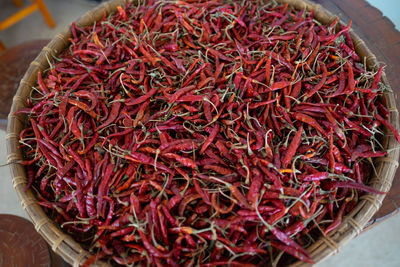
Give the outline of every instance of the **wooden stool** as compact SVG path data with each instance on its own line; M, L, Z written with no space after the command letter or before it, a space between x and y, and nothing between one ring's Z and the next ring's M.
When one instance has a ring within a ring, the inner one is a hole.
M12 101L20 81L28 68L30 63L35 59L42 49L51 40L37 40L24 43L0 52L0 129L6 130L7 124L7 117L11 107Z
M36 231L32 223L25 219L17 216L6 214L0 214L0 262L1 266L51 266L51 259L49 249L45 241Z
M0 21L0 31L4 30L8 28L23 19L28 16L34 12L39 10L42 14L48 26L52 28L55 27L55 23L47 8L46 4L41 0L32 0L32 4L22 9L16 13L12 15L6 19L2 21ZM23 6L22 0L13 0L14 4L19 7ZM5 49L5 48L4 44L0 41L0 51Z

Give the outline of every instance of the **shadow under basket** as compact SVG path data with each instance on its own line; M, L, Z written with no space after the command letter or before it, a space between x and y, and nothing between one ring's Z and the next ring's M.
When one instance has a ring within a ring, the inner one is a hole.
M69 28L54 37L30 65L25 75L21 81L17 92L13 99L12 107L9 115L6 140L8 153L8 162L10 166L14 187L21 201L22 207L30 217L36 229L44 238L53 250L67 262L77 267L84 262L90 254L70 236L62 231L59 226L48 217L39 205L31 189L25 190L27 183L27 178L24 166L16 162L23 159L22 152L18 149L20 132L24 129L25 114L14 115L15 112L25 107L26 101L30 94L32 87L36 85L37 74L39 70L43 71L49 67L48 59L59 54L68 46L71 33ZM322 236L313 244L307 248L313 260L317 263L338 252L342 246L359 234L373 215L380 207L385 195L366 194L361 197L359 202L353 210L343 218L342 224L334 231L327 236ZM384 148L389 151L386 157L379 158L375 161L376 173L370 180L370 186L378 190L388 192L398 166L399 150L394 149L398 144L394 137L386 132L383 142ZM102 18L105 13L110 14L117 10L117 6L123 6L128 1L116 0L101 4L96 8L88 12L75 22L77 26L84 26L91 25ZM298 0L278 0L279 3L286 3L296 9L302 9L313 10L315 19L326 25L332 22L336 17L317 4L308 1ZM362 62L366 62L368 69L377 71L378 63L375 57L360 38L350 29L350 33L357 53L360 57ZM392 91L388 90L384 94L384 100L390 113L389 121L393 124L395 128L399 130L399 117L395 101L395 97ZM310 264L298 261L290 266L309 266ZM385 86L390 87L384 73L381 78ZM97 261L95 266L108 266L107 262Z

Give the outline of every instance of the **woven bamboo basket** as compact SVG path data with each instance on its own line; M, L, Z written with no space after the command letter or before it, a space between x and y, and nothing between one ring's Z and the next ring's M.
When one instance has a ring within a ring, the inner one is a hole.
M18 163L23 157L21 151L17 148L19 144L19 134L24 127L25 115L21 114L15 116L14 112L25 107L26 100L30 93L32 86L36 85L37 74L38 70L43 71L49 67L48 60L57 55L68 46L71 33L69 28L59 34L46 46L32 63L21 81L17 92L13 99L13 103L8 119L7 137L8 163L11 170L13 185L21 201L21 205L34 224L36 229L48 243L52 249L66 261L74 266L78 266L86 260L90 253L68 235L61 230L59 226L48 217L37 203L32 190L25 191L27 179L24 167ZM381 205L385 195L364 194L357 205L344 219L339 228L327 236L323 236L307 249L315 262L319 262L338 252L343 245L358 235ZM394 148L398 145L394 137L387 132L383 141L383 146L390 151L386 157L379 158L375 161L376 173L370 180L370 186L381 191L389 191L394 176L398 166L399 150ZM76 25L81 26L93 25L94 22L101 19L105 13L110 14L117 10L117 6L125 5L129 0L115 0L104 3L90 11L76 21ZM297 9L313 10L316 19L323 24L329 24L337 17L326 10L320 5L306 0L275 0L280 3L286 3ZM353 40L356 52L371 70L377 70L378 63L376 58L361 39L350 29L350 34ZM399 116L393 92L388 90L383 95L390 113L390 122L399 130ZM290 266L308 266L311 264L296 262ZM95 266L109 266L106 262L98 261ZM382 79L384 84L390 88L384 73Z

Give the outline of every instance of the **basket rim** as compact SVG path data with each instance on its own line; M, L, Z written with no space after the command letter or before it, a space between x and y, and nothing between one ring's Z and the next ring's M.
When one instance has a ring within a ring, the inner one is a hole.
M47 59L60 53L68 44L68 38L72 35L69 26L65 31L55 36L30 65L22 80L14 97L8 120L6 140L9 165L14 188L20 198L22 207L29 216L34 224L35 228L51 247L57 253L67 262L77 267L91 255L81 245L61 230L57 224L48 217L37 203L32 189L25 190L27 180L24 167L17 162L22 159L22 153L16 148L19 144L19 134L22 129L24 118L22 114L15 115L14 112L24 107L24 102L32 86L36 84L36 77L38 70L45 70L49 65ZM320 262L339 251L342 246L359 234L381 205L385 195L379 195L365 194L356 206L343 220L342 224L334 231L327 236L322 236L307 249L315 262ZM376 168L377 172L370 181L370 185L375 189L387 192L390 188L399 162L400 151L396 149L391 149L387 156L378 159ZM87 26L107 15L116 11L117 7L136 0L111 0L100 5L85 14L76 21L77 26ZM286 4L298 10L305 9L314 11L314 18L325 25L333 21L337 16L328 11L320 5L307 0L275 0L281 4ZM350 28L349 32L355 46L357 54L365 60L368 69L377 69L378 62L375 56L355 32ZM399 129L399 116L393 91L384 91L384 97L390 112L390 120L396 129ZM394 148L397 142L393 136L385 133L385 149ZM391 87L384 73L381 81L389 88ZM290 266L310 266L310 264L302 262L296 262ZM105 261L97 261L95 266L110 266ZM339 24L344 25L341 19Z

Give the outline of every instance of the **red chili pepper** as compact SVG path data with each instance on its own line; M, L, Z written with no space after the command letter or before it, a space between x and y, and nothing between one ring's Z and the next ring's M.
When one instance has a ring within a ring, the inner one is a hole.
M348 73L348 85L345 91L345 94L348 95L349 95L353 93L355 89L355 83L353 71L353 67L351 66L349 62L346 62L347 69Z
M327 133L326 132L315 119L307 115L300 113L297 112L293 114L294 119L301 121L307 124L308 124L319 132L323 135L328 138L329 137Z
M301 136L303 132L303 127L300 127L299 129L293 138L282 160L282 165L284 168L288 167L291 162L294 155L295 155L298 148L301 143Z
M329 177L329 173L327 172L316 172L318 173L309 174L311 175L307 175L302 179L305 181L317 181L321 180L326 179Z
M103 197L107 195L109 185L108 183L110 180L111 179L114 168L115 167L111 164L109 164L106 169L103 177L100 183L97 198L97 215L98 217L102 217L104 218L105 209L105 205L103 204L104 200L104 198Z
M169 258L171 255L171 253L164 253L158 250L158 249L151 245L145 234L142 230L139 229L137 230L139 234L144 246L148 252L152 257L161 258Z
M289 69L290 71L294 71L294 67L281 56L275 53L276 52L269 51L265 51L266 55L277 61L278 63L283 65Z
M205 165L203 168L203 169L208 170L212 170L222 175L230 175L235 173L231 170L232 169L221 167L223 166L213 165Z
M169 99L170 104L171 103L173 103L178 99L179 99L180 96L188 92L189 92L193 91L196 87L195 85L191 85L186 87L181 88L174 93Z
M118 112L120 109L121 103L119 100L122 98L120 94L115 97L115 101L112 106L111 111L106 121L104 121L101 125L97 127L96 131L98 131L109 125L115 121L115 120L118 116Z
M238 200L238 204L248 209L252 209L251 208L250 204L249 204L244 196L236 186L232 185L230 185L229 188L233 196Z
M292 83L289 81L279 81L281 82L276 82L269 87L269 90L274 91L280 89L281 89L290 85Z
M85 112L89 114L91 117L96 118L97 116L97 114L89 108L86 104L76 100L68 98L70 99L66 100L68 101L68 103L73 105L81 109Z
M152 97L157 91L155 88L152 88L151 90L144 95L136 98L135 99L131 98L125 101L124 104L128 106L130 106L137 105L146 101Z
M366 185L350 181L326 181L322 186L328 188L326 189L331 190L335 188L350 188L359 190L371 193L378 194L386 194L386 192L383 192L375 189Z
M217 212L221 214L226 214L230 213L233 209L236 203L234 202L232 202L230 206L224 209L219 206L217 202L217 194L215 193L213 194L211 194L211 204L212 206L216 211Z
M156 66L157 62L161 59L152 56L145 48L144 46L140 45L139 48L139 50L149 62L151 62L153 66Z
M210 133L208 137L202 146L200 152L198 153L203 154L207 148L213 141L219 132L220 128L219 124L215 124Z
M68 123L70 126L71 131L77 139L81 139L82 135L81 131L78 127L75 118L75 114L78 110L78 108L77 107L73 107L68 111L67 118Z
M39 88L42 92L44 94L48 94L50 93L48 89L43 80L42 76L41 71L38 71L37 81L39 86Z
M284 243L286 246L281 245L272 241L274 244L273 246L277 247L277 245L282 250L302 260L303 261L313 264L314 263L313 261L306 250L304 249L289 237L283 232L282 232L275 227L271 230L273 234L279 241L280 241Z
M186 158L176 154L172 153L163 153L163 157L164 156L168 158L172 158L174 159L185 166L186 167L193 168L191 169L196 169L197 167L196 163L191 159L190 158Z
M271 245L276 248L287 253L292 255L297 258L305 262L307 262L313 264L314 264L314 261L307 255L305 255L300 251L292 247L273 241L271 241Z
M397 129L388 121L383 118L377 113L374 115L376 119L390 130L393 134L398 142L400 142L400 135Z
M306 92L305 96L308 98L310 98L312 96L322 88L325 83L328 76L327 68L326 68L325 64L321 63L321 67L323 72L322 77L319 83L312 88L311 90Z
M320 43L318 42L317 46L314 48L312 52L309 56L306 62L306 65L309 69L310 67L308 66L311 66L316 58L318 53L319 53L320 47ZM322 64L323 66L325 65L323 64Z
M336 229L341 223L342 221L342 217L344 213L346 206L347 202L345 200L341 205L339 210L337 214L336 213L336 218L324 231L325 234L327 234L332 231Z

